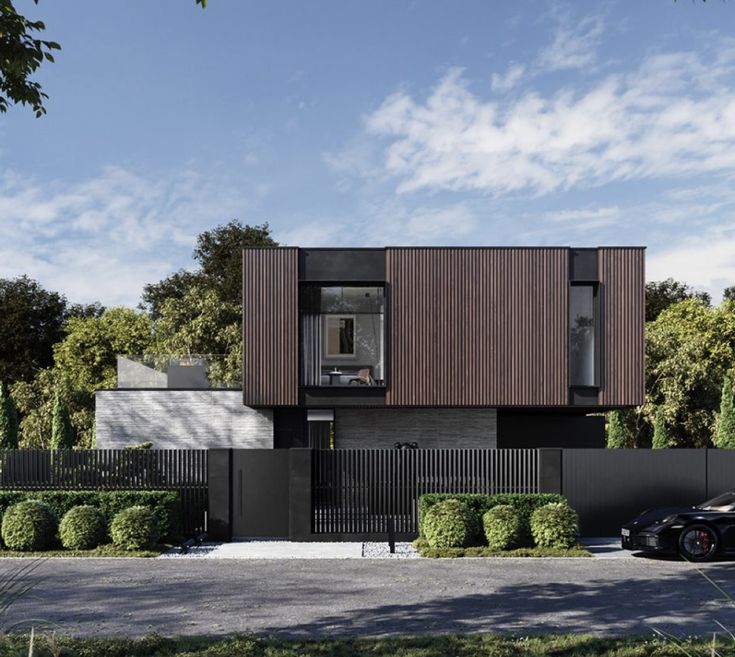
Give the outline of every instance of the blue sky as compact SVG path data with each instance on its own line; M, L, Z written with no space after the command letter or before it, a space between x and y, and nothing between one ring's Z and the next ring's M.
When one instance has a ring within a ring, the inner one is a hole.
M492 1L269 1L212 0L204 12L190 0L151 3L144 0L17 0L18 9L47 22L47 35L63 44L55 65L45 65L38 77L49 95L47 116L37 121L25 107L0 115L0 276L29 275L75 300L136 305L143 286L191 263L191 252L197 233L233 218L252 224L269 222L277 239L288 245L320 246L424 244L475 245L647 245L649 280L672 276L718 295L735 279L735 3L662 0L594 2Z

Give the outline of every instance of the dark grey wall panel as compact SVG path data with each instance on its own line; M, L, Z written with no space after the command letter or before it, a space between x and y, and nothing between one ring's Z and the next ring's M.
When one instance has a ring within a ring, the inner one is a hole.
M563 451L562 474L562 492L579 514L582 536L613 536L619 534L621 526L647 508L670 506L685 506L697 504L707 497L707 462L706 450L686 449L655 450L637 449L623 450L589 449L571 449Z
M605 448L605 418L600 416L589 417L581 415L518 414L514 412L500 411L498 415L498 448Z
M375 249L299 249L299 279L303 282L336 282L340 283L357 282L385 282L385 248Z
M591 248L572 248L570 251L570 281L585 282L593 282L598 281L598 256L597 249Z
M727 491L735 490L735 450L707 449L707 472L708 476L707 481L707 490L706 497L711 498Z
M287 538L289 534L289 485L290 471L289 450L232 450L232 478L233 500L232 509L233 525L232 536L243 537Z

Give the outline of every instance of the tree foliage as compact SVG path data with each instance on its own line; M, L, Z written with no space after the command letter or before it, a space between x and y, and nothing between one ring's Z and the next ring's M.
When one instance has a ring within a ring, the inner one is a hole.
M172 299L182 300L192 287L216 292L220 299L226 302L239 305L241 301L242 279L242 249L248 247L259 247L278 246L272 237L267 223L259 226L242 225L239 221L234 220L199 234L193 256L200 268L192 272L181 270L157 283L144 286L142 307L148 310L153 319L159 319L164 301Z
M67 313L66 299L58 293L46 291L35 281L25 276L14 279L0 279L0 306L2 317L0 324L0 379L10 383L19 380L31 380L37 371L52 364L53 345L63 337L63 327Z
M735 449L735 394L733 390L733 383L730 376L725 376L723 383L721 397L720 410L715 435L713 439L714 445L719 448L730 449Z
M10 104L30 105L37 118L46 113L43 103L48 96L43 92L39 83L30 79L44 61L54 62L53 51L60 49L60 45L53 41L43 40L38 37L45 29L45 24L41 21L30 21L17 12L11 0L0 0L0 112L6 112Z
M712 303L709 293L694 290L684 283L676 281L671 277L663 281L653 281L646 284L645 295L645 318L647 322L653 321L665 310L674 304L687 299L694 298L698 299L708 306Z
M607 447L613 449L630 448L639 447L642 434L640 427L639 418L640 413L633 409L619 409L607 413L606 421Z
M74 447L75 443L75 437L69 414L69 410L64 400L58 392L56 392L54 398L52 414L52 428L49 449L70 449Z
M720 402L722 382L735 361L735 304L725 303L716 308L710 308L699 299L690 298L672 305L646 327L646 402L644 413L649 426L653 426L656 410L660 409L666 419L672 445L679 447L707 447L710 443Z
M161 316L155 324L155 335L152 351L163 354L203 354L222 355L221 359L212 360L209 373L210 379L224 384L235 385L240 381L242 352L241 335L241 310L239 305L221 300L216 291L193 286L182 299L172 298L164 300L161 307Z
M0 382L0 449L14 449L18 447L18 416L16 406L10 391L4 383Z
M661 409L657 409L654 415L653 435L652 444L652 448L657 449L675 447L677 446L672 438L665 421L663 413Z

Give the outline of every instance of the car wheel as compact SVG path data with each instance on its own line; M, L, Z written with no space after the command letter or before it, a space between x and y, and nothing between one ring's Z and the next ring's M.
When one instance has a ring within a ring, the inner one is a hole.
M718 537L715 531L707 525L699 524L686 526L681 532L679 537L678 544L679 552L681 556L690 561L697 562L702 562L710 560L715 554L718 548Z

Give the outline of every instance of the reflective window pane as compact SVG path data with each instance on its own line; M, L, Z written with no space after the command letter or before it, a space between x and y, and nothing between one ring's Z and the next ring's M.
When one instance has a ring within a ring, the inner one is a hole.
M573 285L570 289L570 335L569 346L570 384L574 386L595 386L595 342L594 287L587 285Z

